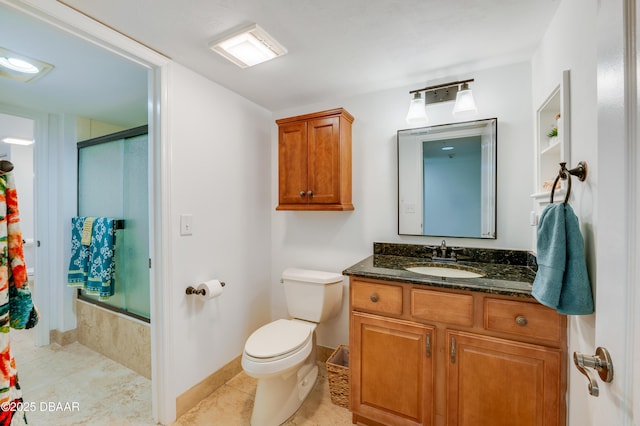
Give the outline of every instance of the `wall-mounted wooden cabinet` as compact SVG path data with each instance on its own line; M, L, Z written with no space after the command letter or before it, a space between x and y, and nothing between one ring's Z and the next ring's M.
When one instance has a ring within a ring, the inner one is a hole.
M354 118L345 110L341 108L276 120L278 128L279 203L276 210L354 210L351 195L351 128Z

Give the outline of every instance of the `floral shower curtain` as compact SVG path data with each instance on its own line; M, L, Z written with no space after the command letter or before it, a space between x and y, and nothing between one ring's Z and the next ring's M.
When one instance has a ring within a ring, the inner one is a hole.
M22 235L20 229L17 193L12 172L0 175L0 426L22 424L26 424L26 419L22 407L22 396L18 380L16 365L10 347L10 328L19 329L32 328L38 323L38 313L32 301L24 259Z

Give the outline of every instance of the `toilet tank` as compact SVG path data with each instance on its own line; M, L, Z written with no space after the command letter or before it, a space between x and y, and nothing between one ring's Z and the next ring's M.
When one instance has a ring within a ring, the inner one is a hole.
M289 313L293 318L319 323L336 315L341 308L343 289L343 276L338 273L301 269L289 268L282 273L282 280Z

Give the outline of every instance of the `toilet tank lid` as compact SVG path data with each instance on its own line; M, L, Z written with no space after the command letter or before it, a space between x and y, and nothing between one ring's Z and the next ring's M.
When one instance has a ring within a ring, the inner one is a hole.
M288 268L282 272L282 280L292 280L299 281L322 284L329 284L343 281L343 276L339 273L322 271L293 268Z

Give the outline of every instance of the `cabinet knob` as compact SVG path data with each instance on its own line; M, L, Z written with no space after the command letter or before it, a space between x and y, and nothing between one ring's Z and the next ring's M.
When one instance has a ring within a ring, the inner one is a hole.
M515 318L515 322L520 326L526 326L528 323L528 321L526 317L520 315Z
M307 194L306 193L305 191L300 191L300 196L303 197Z
M309 190L308 189L307 194L310 198L311 197L313 196L313 191Z
M378 295L374 293L370 296L370 300L375 303L379 300Z

